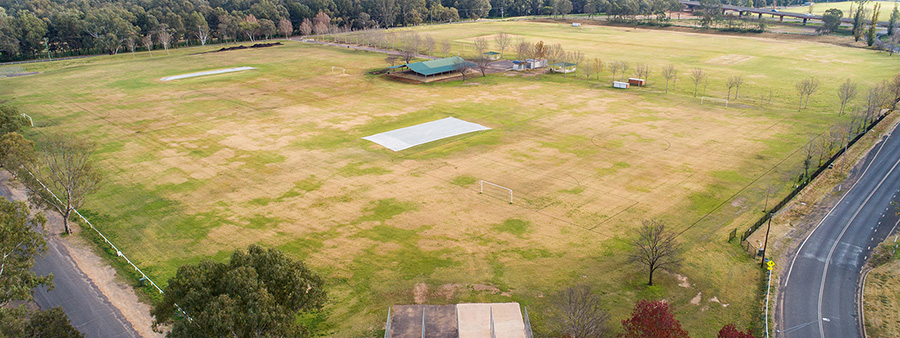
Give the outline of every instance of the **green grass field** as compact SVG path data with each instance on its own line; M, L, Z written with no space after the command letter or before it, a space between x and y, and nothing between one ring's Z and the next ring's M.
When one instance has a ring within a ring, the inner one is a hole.
M493 22L425 27L416 30L453 43L454 55L475 37L505 31L532 41L555 43L607 61L623 61L651 64L650 87L620 91L609 88L610 72L603 72L601 81L553 75L476 77L467 82L407 85L365 73L385 66L384 55L294 42L275 48L200 54L215 47L173 50L171 55L124 55L26 65L41 74L0 80L0 100L19 106L35 119L35 133L64 132L95 140L109 179L83 210L133 261L162 283L181 265L205 258L225 259L232 250L256 243L278 247L310 264L328 278L330 301L323 318L307 318L325 334L345 337L366 336L381 329L389 305L423 300L431 304L479 301L518 301L529 306L532 322L540 331L550 296L570 284L587 283L603 294L616 328L638 298L665 298L693 336L712 336L725 322L756 323L756 266L737 244L724 241L731 230L748 226L760 216L767 184L786 194L803 158L795 153L808 139L847 117L836 117L838 81L849 77L866 87L900 71L900 64L885 54L818 43L603 27L573 28L558 23ZM625 264L631 230L647 218L658 218L680 231L687 251L680 275L660 274L656 286L647 288L644 274ZM449 116L494 128L393 153L360 137ZM698 104L688 73L697 66L710 73L705 96L726 97L725 79L740 74L746 79L739 98L728 107ZM822 81L807 110L797 113L794 81L813 74ZM165 76L237 66L254 66L259 70L166 82L158 81ZM663 93L659 68L668 62L677 65L680 80L668 94ZM508 205L503 190L478 194L478 179L513 188L517 202ZM331 75L331 66L345 67L347 75ZM701 303L690 303L700 292Z
M836 8L842 11L845 17L851 17L850 11L852 6L855 9L858 5L851 1L844 1L840 2L833 2L813 3L812 15L822 15L827 9ZM881 4L879 21L888 21L891 12L898 2L890 1L868 1L865 6L870 12L877 2ZM780 10L787 12L804 13L809 13L809 6L798 6L796 7L786 7Z

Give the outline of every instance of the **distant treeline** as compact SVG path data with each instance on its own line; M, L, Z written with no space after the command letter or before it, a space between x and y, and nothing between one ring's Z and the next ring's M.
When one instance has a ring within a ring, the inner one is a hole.
M145 49L193 44L205 44L212 41L252 40L280 35L333 33L337 31L356 30L380 27L411 26L424 23L449 22L482 18L531 15L608 14L616 18L650 17L656 20L668 19L667 12L680 10L679 0L39 0L0 0L0 62L51 56L62 56L104 53L114 54L126 49ZM729 3L756 6L768 5L765 0L722 0Z

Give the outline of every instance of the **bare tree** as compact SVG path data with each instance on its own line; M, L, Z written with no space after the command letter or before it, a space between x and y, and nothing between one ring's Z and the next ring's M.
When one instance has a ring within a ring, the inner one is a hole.
M208 39L210 33L208 25L204 24L202 25L198 25L196 35L198 39L201 43L204 47Z
M516 58L520 60L527 59L532 54L533 48L532 44L523 40L524 39L520 39L516 45Z
M593 338L612 337L608 324L610 317L609 313L602 309L600 296L592 292L589 286L580 285L567 288L556 295L553 300L553 322L562 337L583 338Z
M621 61L613 61L610 65L610 70L612 74L612 78L615 82L617 79L616 75L620 70Z
M133 36L130 35L130 36L125 39L125 42L127 47L132 54L134 59L135 57L135 48L136 42Z
M32 201L54 209L62 216L66 233L70 234L69 220L73 211L82 206L87 196L97 189L101 181L101 174L96 168L91 156L95 146L82 140L62 135L54 135L49 137L41 144L39 153L35 156L35 160L28 164L28 169L34 176L25 177L25 185L29 192L29 196Z
M169 55L168 48L169 44L171 43L172 37L170 33L169 33L164 29L159 31L157 35L157 39L160 44L162 44L168 56L168 53Z
M727 99L731 99L731 91L734 87L735 91L735 94L734 99L737 99L740 86L743 84L743 77L740 75L735 75L737 76L733 76L729 77L726 83L728 88L728 94Z
M591 76L595 73L595 65L593 61L588 61L583 64L583 65L579 67L579 72L584 74L585 75L585 79L589 81Z
M619 68L621 73L623 77L622 80L625 80L626 73L629 67L629 63L625 61L619 61Z
M286 19L281 19L278 24L278 29L281 34L287 39L288 38L292 35L294 30L291 21Z
M798 108L798 112L804 108L808 107L809 98L818 88L819 82L817 78L813 77L808 77L810 78L803 79L799 81L794 85L800 97L800 105ZM804 96L805 98L805 106L804 103Z
M152 47L153 43L152 34L148 34L142 37L142 41L143 45L147 48L148 51L150 56L152 57Z
M495 36L494 40L500 52L502 58L505 50L508 48L513 38L507 33L501 31Z
M486 76L486 71L489 67L489 66L492 61L487 55L481 54L477 54L474 60L474 61L478 70L482 73L483 77Z
M299 27L299 30L302 35L307 36L311 34L313 30L313 27L311 21L307 18L302 21Z
M693 97L696 97L699 84L705 80L707 76L705 72L703 70L699 68L695 68L691 73L691 77L693 82L694 82L695 86Z
M678 266L680 262L680 246L676 239L677 234L667 229L663 223L655 220L645 220L637 232L637 236L632 243L633 250L630 254L630 260L634 263L647 268L649 277L648 285L653 285L653 275L658 269L669 270Z
M461 73L464 83L466 80L468 71L472 68L473 64L467 61L460 57L456 57L453 61L453 69Z
M423 48L429 56L432 54L436 46L436 42L432 36L428 35L427 34L422 42Z
M637 78L643 79L646 81L648 78L651 70L649 66L644 63L640 63L635 65L635 74Z
M451 45L449 41L447 40L443 40L441 43L441 52L444 54L449 54L451 49Z
M573 51L566 53L566 58L565 56L564 61L575 65L575 69L577 70L580 64L581 65L584 61L585 57L583 53L579 51ZM566 74L564 71L564 78Z
M474 43L473 47L477 55L475 56L480 56L487 52L488 50L488 44L487 40L482 37L479 37L474 39Z
M600 74L604 71L604 65L603 61L599 58L595 58L590 62L593 63L593 67L595 70L597 74L597 79L599 82L600 78Z
M392 66L394 66L396 63L400 58L400 57L396 55L388 54L388 56L384 60Z
M857 84L853 82L849 79L846 79L841 85L838 89L838 94L841 104L839 116L843 114L845 110L846 105L857 95Z
M410 33L403 36L402 42L401 55L406 63L410 63L410 62L415 56L418 52L422 40L417 33Z
M662 73L664 77L666 80L666 88L665 92L668 93L669 83L677 81L677 70L674 64L668 64L662 68Z

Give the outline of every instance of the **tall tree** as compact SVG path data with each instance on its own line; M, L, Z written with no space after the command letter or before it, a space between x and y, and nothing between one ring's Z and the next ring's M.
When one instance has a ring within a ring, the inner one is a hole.
M501 54L501 59L505 51L509 46L513 38L508 34L502 31L494 37L494 41L498 48Z
M161 30L157 32L157 37L158 43L159 43L163 46L165 50L167 55L169 54L168 49L168 48L171 43L173 38L171 33L167 30L167 29L163 28Z
M680 323L669 310L668 304L664 301L659 301L639 300L635 305L630 317L622 321L624 333L619 337L626 338L687 338L689 337L686 331L682 329Z
M898 5L896 4L891 12L888 23L887 31L887 35L892 36L892 38L895 33L895 31L897 27L897 23L900 18L900 10L898 10Z
M640 63L635 65L635 73L636 77L642 79L647 80L651 71L650 66L644 63Z
M705 80L707 76L705 72L700 68L695 68L691 73L691 78L695 86L693 93L693 97L697 96L698 87L700 83L701 83Z
M853 16L852 26L853 25L852 31L855 41L859 41L862 37L865 29L866 22L866 11L865 6L868 0L858 0L853 2L857 5L855 12L852 14Z
M0 197L0 306L5 306L12 301L27 301L31 299L32 289L40 285L51 285L52 275L40 277L31 270L35 257L45 251L46 243L43 235L45 219L41 213L32 217L26 204L22 202L13 202Z
M148 33L142 37L142 43L148 51L150 56L152 57L152 50L153 42L152 33Z
M15 107L11 105L6 105L0 104L0 135L12 132L17 132L21 131L22 127L26 125L26 121L21 112Z
M838 96L840 100L841 104L839 116L843 114L845 110L846 105L857 95L857 84L853 82L849 79L846 79L841 85L838 89Z
M836 8L832 8L825 11L822 19L824 24L819 28L816 30L824 34L829 34L833 32L840 26L843 15L842 11Z
M589 286L582 285L567 288L554 296L553 303L553 312L551 322L555 324L555 329L562 337L583 338L595 338L612 337L608 324L610 316L607 311L602 309L600 296L592 292Z
M877 36L876 37L876 32L881 5L880 3L876 2L874 6L870 26L866 34L867 40L867 44L870 48L875 44Z
M818 79L814 77L809 77L799 81L794 85L800 97L800 105L798 111L802 110L804 108L808 107L808 102L811 95L817 91L819 83Z
M278 26L278 30L285 38L289 38L293 33L293 27L290 20L284 19L280 19L279 22Z
M26 10L18 15L18 19L13 23L13 27L17 30L18 41L21 49L24 52L29 53L33 56L43 49L44 36L47 34L47 24L38 17L29 11Z
M278 249L251 245L246 251L236 250L226 264L205 260L196 265L186 265L179 267L175 276L168 281L162 301L156 304L150 312L155 317L154 325L171 325L171 336L184 337L310 337L309 330L295 319L299 313L320 310L326 301L324 281L302 262L287 257ZM186 312L191 319L184 319L179 310Z
M28 170L34 175L21 175L32 201L51 208L62 216L66 234L71 233L69 221L73 211L81 207L88 196L97 189L101 181L101 175L94 161L91 157L94 151L94 145L83 140L69 136L57 135L51 135L39 143L39 149L34 161L28 164Z
M666 80L666 87L665 91L667 94L669 87L669 85L670 81L674 83L677 79L677 70L674 64L668 64L662 68L662 73L663 75Z
M653 285L653 275L658 270L670 270L678 266L681 262L680 255L680 245L676 240L677 234L667 229L663 223L655 220L645 220L637 231L636 237L632 241L632 251L629 255L630 261L642 267L646 268L648 275L648 285Z

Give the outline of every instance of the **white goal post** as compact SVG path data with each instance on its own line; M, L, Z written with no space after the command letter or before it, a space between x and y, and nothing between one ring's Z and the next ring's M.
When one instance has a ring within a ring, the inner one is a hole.
M509 199L510 197L509 203L513 205L513 190L490 182L482 180L480 180L480 190L479 194L483 194L484 192L484 184L488 184L488 185L503 189L509 192Z
M342 75L346 74L346 70L343 68L335 66L332 66L331 69L331 73L334 74L336 70L341 70Z
M728 106L728 99L723 99L719 98L707 97L703 96L702 95L700 104L703 105L704 103L704 101L709 101L724 102L724 105L726 109Z

